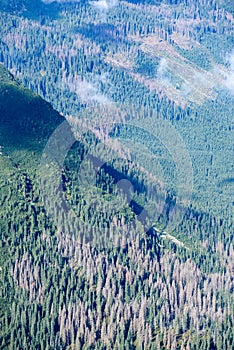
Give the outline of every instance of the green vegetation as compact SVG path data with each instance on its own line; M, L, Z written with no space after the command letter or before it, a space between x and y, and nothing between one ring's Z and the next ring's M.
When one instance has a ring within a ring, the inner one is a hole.
M227 89L225 77L231 73L227 60L233 44L232 2L189 0L148 1L125 1L102 12L87 2L45 4L26 1L1 1L0 34L0 82L0 349L32 349L161 350L165 349L228 350L234 347L233 334L233 128L234 102L231 89ZM181 170L176 163L174 143L164 143L168 133L182 146L182 140L192 160L194 180L190 201L178 202ZM42 155L52 134L65 120L65 115L78 139L65 155L63 165L59 161L70 133L64 132L52 145L48 159ZM172 216L181 217L176 227L169 228ZM88 129L79 136L81 120ZM161 123L160 132L154 134L154 125ZM171 126L163 133L163 121ZM146 217L138 216L146 210ZM46 158L46 167L41 166Z

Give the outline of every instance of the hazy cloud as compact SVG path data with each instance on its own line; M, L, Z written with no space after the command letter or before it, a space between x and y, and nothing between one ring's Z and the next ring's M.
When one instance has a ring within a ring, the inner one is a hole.
M42 2L46 4L50 4L54 2L61 3L69 3L67 2L77 3L81 1L82 0L42 0Z
M168 63L166 59L164 58L162 58L159 64L159 66L157 70L157 77L160 79L164 79L166 76L168 69Z
M172 77L169 65L171 63L166 58L162 58L160 61L157 71L157 79L159 79L160 80L162 84L171 84L172 82Z
M229 71L224 83L227 89L228 88L233 95L234 93L234 48L231 53L227 55L227 60L229 67Z
M192 91L191 85L190 87L188 83L184 82L181 86L180 90L183 96L190 98L188 97L191 95Z
M96 9L101 10L107 11L108 10L116 6L117 6L118 2L117 0L100 0L96 1L91 1L90 4L96 8Z
M99 92L96 86L90 82L83 80L78 86L76 92L84 102L92 101L96 102L100 104L105 104L109 102L109 100L106 96Z
M91 6L92 6L98 11L101 22L106 22L107 16L108 11L118 5L118 0L97 0L99 1L94 0L96 1L91 1L89 2Z
M110 101L108 97L102 93L100 86L102 84L106 84L106 79L107 79L105 75L100 75L102 76L97 76L93 77L92 81L89 81L78 76L71 78L68 80L67 85L68 85L70 90L75 92L84 103L93 102L102 105L110 103Z

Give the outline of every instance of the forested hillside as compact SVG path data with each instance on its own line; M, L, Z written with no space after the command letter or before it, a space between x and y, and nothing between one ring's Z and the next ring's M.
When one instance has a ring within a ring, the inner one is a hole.
M233 273L234 263L233 240L233 127L234 103L233 1L210 0L103 1L10 1L0 2L0 185L0 349L95 349L99 350L192 349L230 350L234 348L233 333L234 326Z

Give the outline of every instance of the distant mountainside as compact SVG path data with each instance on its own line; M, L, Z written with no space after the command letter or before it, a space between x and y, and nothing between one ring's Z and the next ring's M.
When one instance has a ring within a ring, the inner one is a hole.
M48 12L40 11L33 17L33 13L37 11L38 6L32 6L30 11L2 12L0 31L0 61L31 90L41 96L63 115L78 118L81 111L87 107L95 105L109 105L108 122L116 122L116 113L123 119L127 116L131 122L135 123L135 119L142 119L141 128L145 126L147 117L154 118L159 116L173 124L187 145L188 151L192 159L194 172L194 205L201 210L208 208L215 215L231 210L230 203L230 193L233 189L232 183L225 181L233 177L232 161L233 157L232 143L233 135L233 78L232 57L233 37L232 33L233 17L225 1L185 0L165 0L163 1L63 1L40 5L42 9L47 8ZM167 176L172 169L158 148L157 140L151 142L150 147L145 144L147 138L136 132L136 127L128 132L128 141L133 138L142 146L136 147L133 141L130 152L137 153L151 169L150 155L153 148ZM140 154L142 149L147 150L148 156ZM110 111L115 105L115 112ZM126 136L120 132L122 139Z
M233 0L140 0L58 1L2 0L0 4L0 78L0 350L230 350L234 348L233 320L234 298L233 193L234 73Z
M188 212L176 237L167 232L160 234L154 229L145 234L140 226L136 227L137 238L133 240L123 236L120 247L99 250L97 246L79 245L73 233L77 227L66 228L76 221L62 222L63 213L59 213L57 221L50 220L39 195L35 176L42 152L51 133L64 119L46 102L20 85L6 69L0 66L0 183L1 187L0 198L0 345L0 349L62 349L110 349L106 345L107 338L119 350L132 349L180 349L190 343L192 349L231 349L233 344L232 331L232 263L230 257L233 251L229 240L227 223L218 222L213 218L192 211ZM94 209L86 205L94 199L94 193L82 195L82 189L76 186L76 159L83 149L78 145L66 163L63 178L64 191L68 202L73 197L81 220L86 219L80 229L95 233L104 230L110 219L107 209L100 217L97 205L102 210L101 196L97 195ZM114 234L132 214L128 211L116 217L110 227ZM113 201L111 182L106 181L107 189L99 187L106 200ZM209 230L220 232L218 237L208 238ZM218 239L223 234L223 243ZM221 336L225 329L225 339Z
M57 10L58 6L56 1L48 3L44 2L41 0L1 0L0 5L0 11L3 11L8 12L12 14L18 14L31 18L37 18L41 16L46 16L53 17L57 15Z

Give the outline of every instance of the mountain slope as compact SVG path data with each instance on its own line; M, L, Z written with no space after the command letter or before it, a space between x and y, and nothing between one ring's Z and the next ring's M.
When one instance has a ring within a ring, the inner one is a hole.
M4 317L10 316L11 312L11 304L16 296L16 288L12 283L10 268L12 262L15 259L16 249L20 239L20 232L23 232L23 225L28 223L30 217L32 220L33 209L36 213L43 212L42 207L39 206L38 199L34 191L33 179L40 160L41 153L51 132L64 120L58 113L54 111L50 105L37 96L21 86L7 70L0 64L0 174L0 182L1 186L0 197L1 212L0 213L0 283L1 287L0 300L0 349L8 348L8 344L10 335L10 328L5 328L2 324Z
M136 241L127 240L125 246L114 249L98 249L89 245L79 245L74 236L64 233L62 227L56 228L47 215L36 188L35 173L40 160L42 150L52 132L64 120L47 103L18 84L4 68L0 67L1 76L0 81L1 96L0 103L1 132L0 179L1 184L0 201L1 205L0 224L0 349L30 349L34 350L55 349L121 349L181 349L187 347L194 349L231 349L233 345L232 322L233 301L232 296L232 246L224 247L221 241L208 242L208 252L199 245L179 244L177 239L170 235L161 239L153 231L146 235L140 226L136 227ZM183 222L183 232L188 231L187 236L206 232L208 222L213 231L221 230L218 223L208 217L192 211ZM89 212L82 212L82 208L88 205L88 197L84 197L78 202L84 221L83 229L90 231L102 227ZM67 165L72 176L76 169L70 170L68 161Z
M21 150L26 152L41 152L53 130L64 120L58 113L53 110L51 106L36 95L21 86L6 70L1 64L0 66L0 111L1 115L0 136L0 143L8 153L15 152L15 150Z

